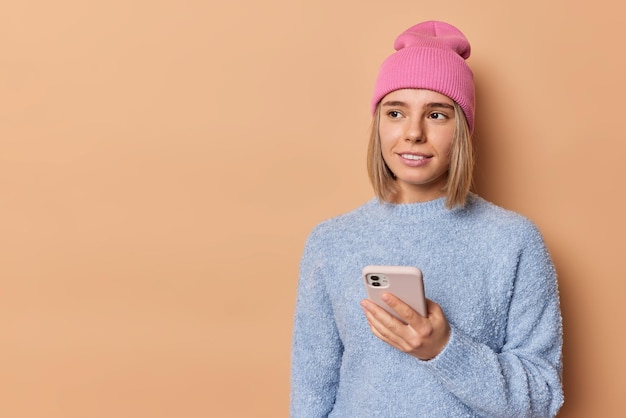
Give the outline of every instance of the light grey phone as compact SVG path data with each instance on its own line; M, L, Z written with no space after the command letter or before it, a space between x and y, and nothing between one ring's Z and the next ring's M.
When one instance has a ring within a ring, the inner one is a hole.
M394 316L404 322L386 303L382 301L381 296L384 292L392 293L414 309L418 313L423 316L427 316L427 311L423 283L423 276L420 269L412 266L383 266L369 265L363 269L362 274L368 298Z

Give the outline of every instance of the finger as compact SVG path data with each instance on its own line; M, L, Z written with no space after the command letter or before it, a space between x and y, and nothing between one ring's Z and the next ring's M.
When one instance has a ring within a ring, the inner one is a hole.
M433 301L429 299L426 299L428 318L432 318L431 319L444 317L443 311L440 305Z
M386 324L393 323L393 319L395 319L391 314L377 304L372 302L368 300L363 300L361 304L369 324L370 324L370 327L374 326L379 329L389 328Z
M405 344L401 337L400 337L391 329L384 324L379 320L373 316L369 311L366 314L369 326L372 334L384 342L402 351Z
M399 320L377 305L369 302L369 306L363 308L371 330L378 338L400 349L405 345L403 334L405 331L406 325L402 324ZM365 303L361 305L366 305Z
M412 307L393 294L391 293L384 293L381 297L383 301L397 313L399 317L403 319L406 324L418 325L425 319L420 314L415 311Z

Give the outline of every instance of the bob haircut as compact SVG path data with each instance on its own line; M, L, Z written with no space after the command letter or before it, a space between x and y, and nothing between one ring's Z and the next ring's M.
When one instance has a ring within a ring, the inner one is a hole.
M464 207L468 195L472 187L474 160L474 153L469 128L462 108L454 101L455 117L455 131L450 153L450 166L447 174L447 183L443 190L446 194L446 208L451 209L458 207ZM395 180L395 176L389 168L382 157L381 142L379 133L380 103L376 107L372 123L367 156L368 174L376 195L381 201L393 202L398 191Z

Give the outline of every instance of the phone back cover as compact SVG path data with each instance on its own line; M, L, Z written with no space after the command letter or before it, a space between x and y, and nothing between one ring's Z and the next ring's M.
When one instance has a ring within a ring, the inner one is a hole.
M381 295L386 292L393 294L409 305L422 316L427 316L422 273L418 268L410 266L368 266L363 269L363 277L368 297L372 301L400 320L396 312L392 309L381 299ZM368 275L384 275L388 281L388 286L372 286L367 279Z

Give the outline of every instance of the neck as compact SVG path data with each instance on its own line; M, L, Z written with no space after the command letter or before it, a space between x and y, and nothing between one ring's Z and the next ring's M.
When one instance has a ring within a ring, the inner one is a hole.
M421 203L431 201L446 196L445 186L447 182L445 178L442 182L435 184L428 185L428 187L424 187L420 185L413 185L401 183L396 183L397 191L393 197L393 203L403 204L410 203Z

